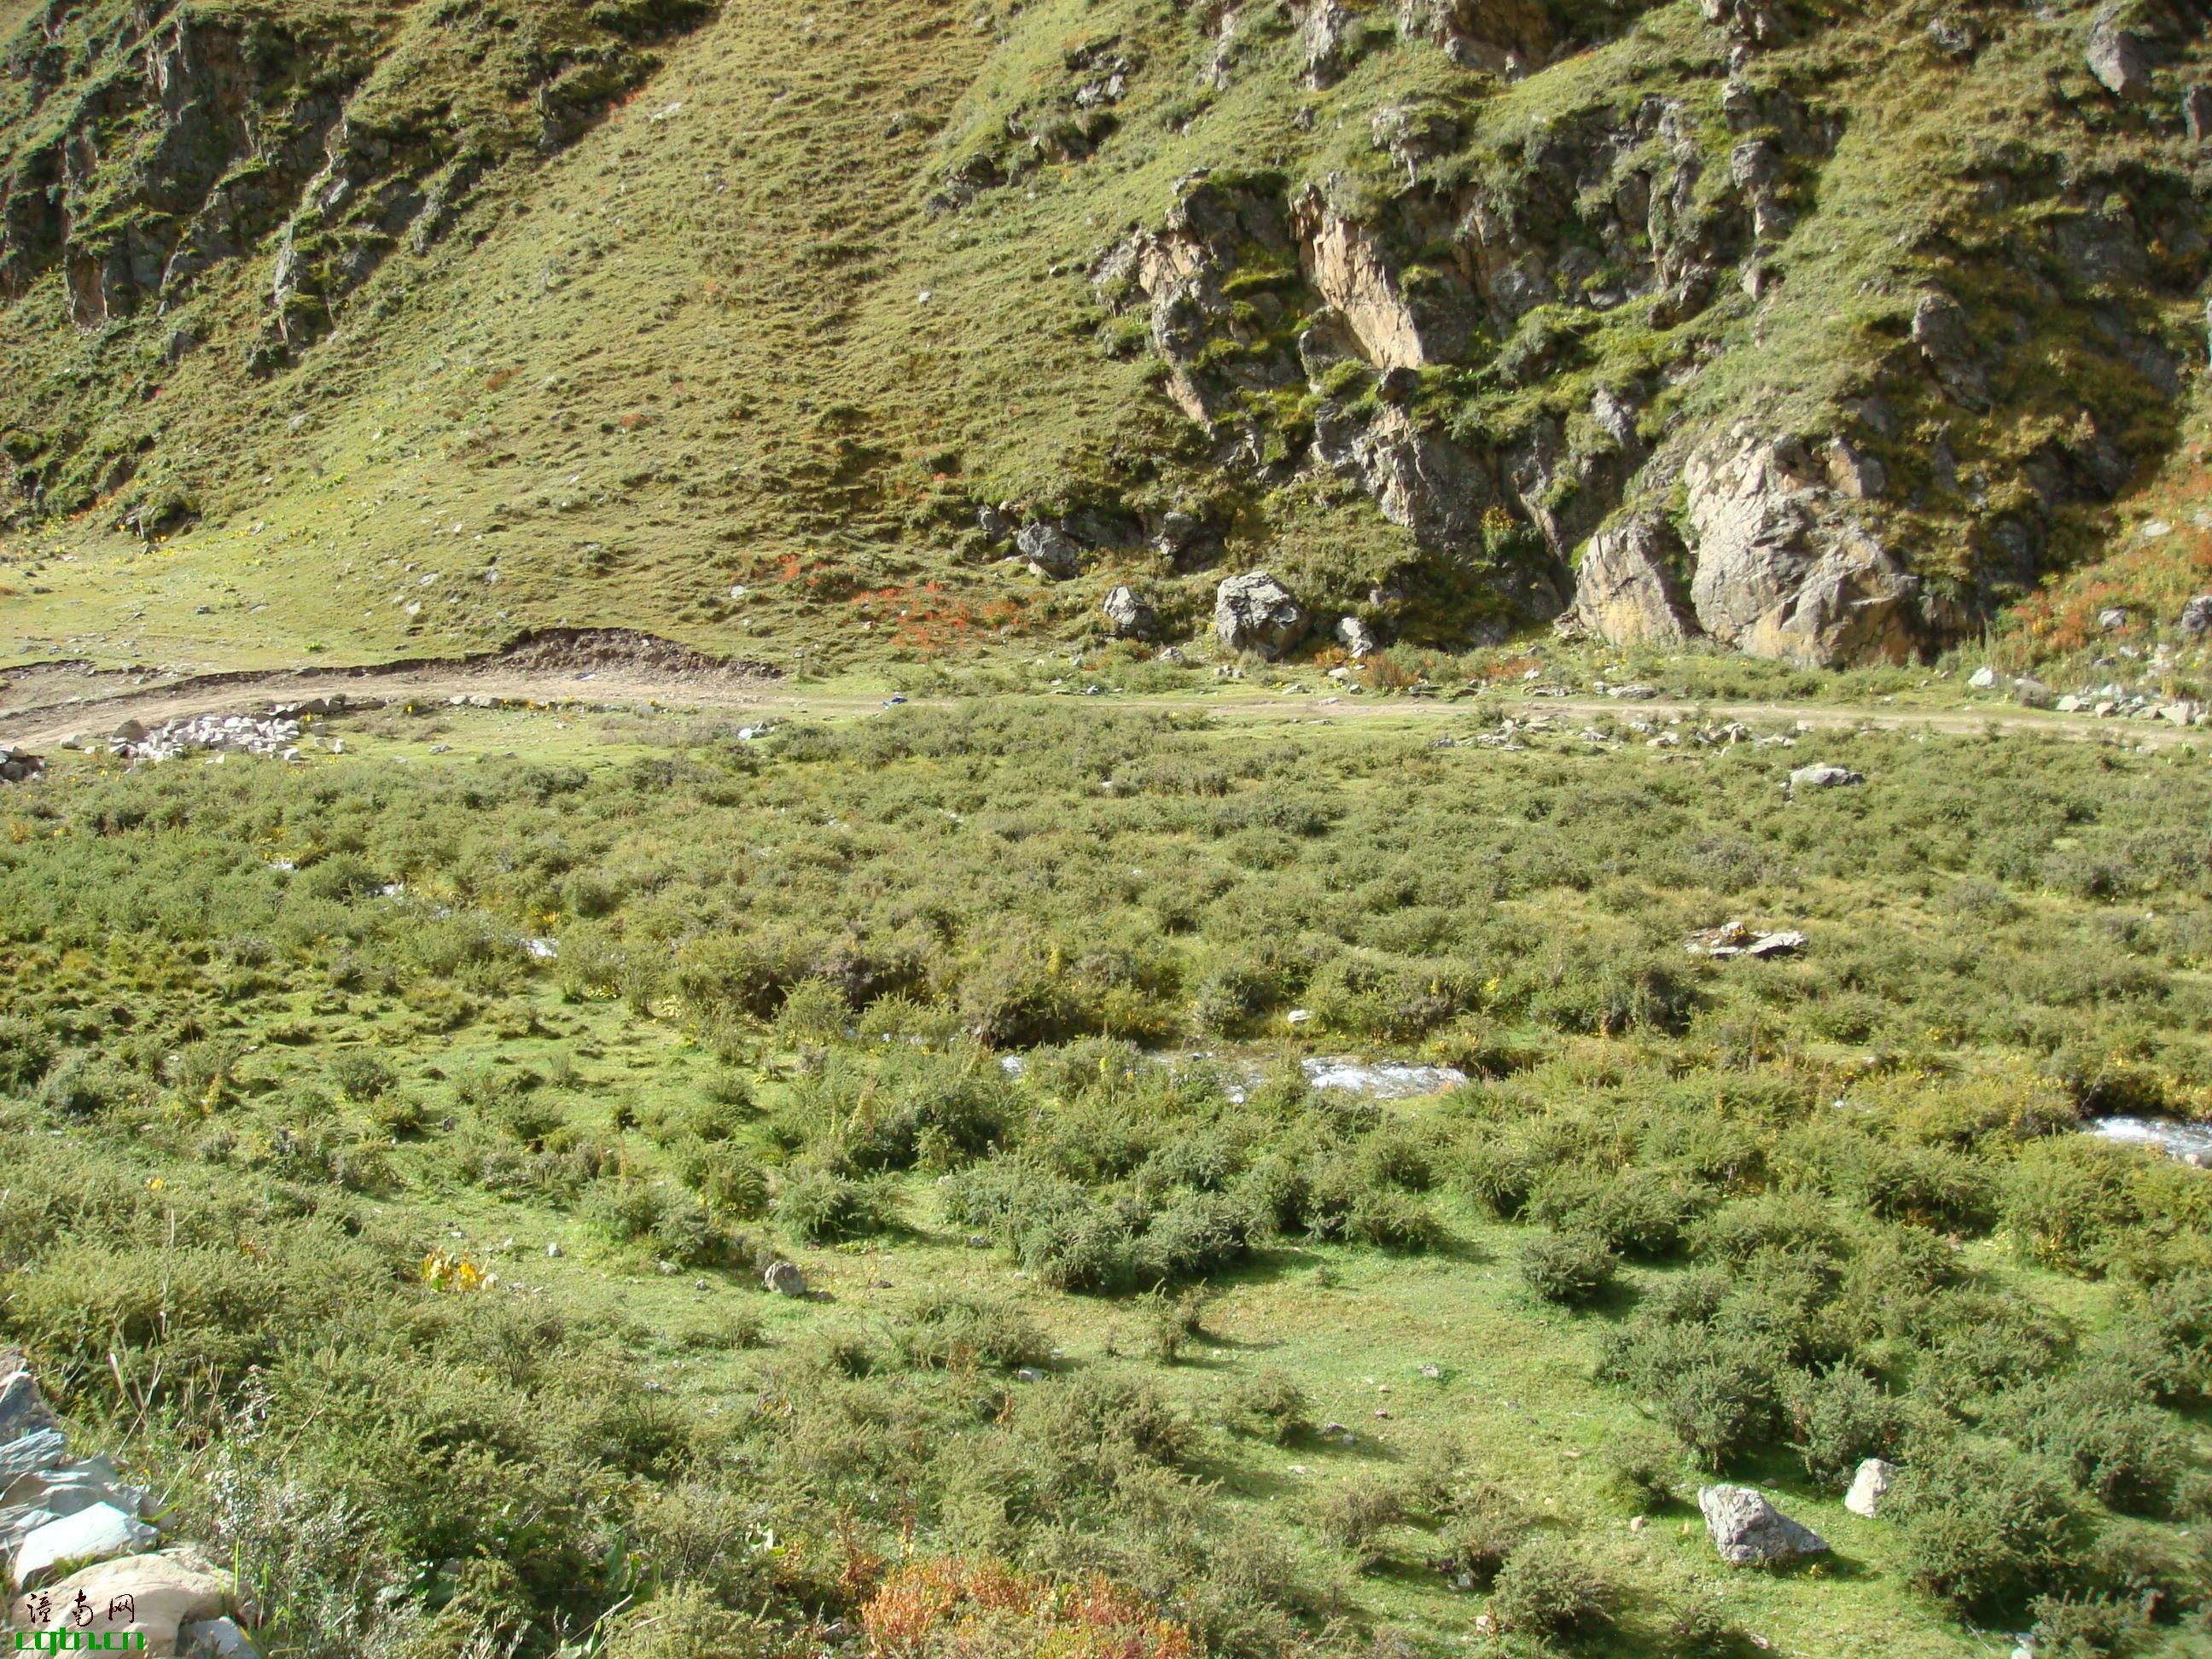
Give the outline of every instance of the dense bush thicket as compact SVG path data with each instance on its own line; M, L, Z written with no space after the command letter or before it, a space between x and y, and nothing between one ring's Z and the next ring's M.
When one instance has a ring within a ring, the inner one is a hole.
M1693 1469L1838 1492L1866 1455L1899 1462L1894 1565L1960 1616L2043 1630L2045 1651L2122 1652L2206 1614L2212 1574L2194 1541L2212 1498L2191 1415L2212 1390L2212 1186L2200 1172L2071 1133L2094 1111L2212 1109L2203 966L2212 945L2204 823L2212 783L2166 761L2071 746L1839 739L1868 786L1791 802L1771 785L1804 751L1715 750L1691 764L1569 750L1504 754L978 708L723 742L595 769L487 760L429 768L173 769L118 778L86 763L0 799L0 1133L14 1166L0 1220L1 1322L79 1412L175 1468L196 1522L262 1570L295 1652L456 1653L474 1642L549 1654L640 1593L667 1616L614 1626L612 1653L773 1652L792 1631L920 1590L886 1564L910 1546L1067 1584L1101 1572L1192 1643L1232 1654L1336 1647L1342 1572L1412 1559L1486 1594L1509 1641L1725 1651L1711 1607L1682 1602L1654 1626L1619 1571L1456 1460L1332 1490L1296 1528L1234 1521L1211 1483L1234 1448L1315 1439L1315 1407L1293 1377L1262 1369L1194 1415L1131 1368L1063 1368L1034 1316L995 1294L920 1293L894 1321L763 1348L757 1316L732 1316L747 1397L714 1413L630 1382L636 1328L484 1296L423 1246L416 1206L457 1191L564 1214L616 1264L742 1283L781 1243L867 1249L942 1225L1030 1284L1085 1296L1146 1295L1158 1358L1185 1353L1211 1280L1269 1273L1293 1245L1449 1254L1494 1224L1522 1317L1592 1334L1600 1373L1649 1413L1652 1435L1610 1446L1596 1486L1632 1515L1679 1502ZM1292 1038L1419 1049L1474 1079L1409 1114L1158 1044ZM1684 953L1684 934L1738 912L1813 934L1798 961L1715 963ZM655 1064L603 1064L605 1022L655 1036Z

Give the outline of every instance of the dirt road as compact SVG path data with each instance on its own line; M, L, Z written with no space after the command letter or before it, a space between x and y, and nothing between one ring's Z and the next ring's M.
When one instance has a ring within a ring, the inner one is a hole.
M198 714L264 712L272 705L343 693L357 702L440 701L461 696L793 716L848 717L879 710L880 696L795 687L753 665L720 662L649 636L601 630L539 634L503 651L462 659L421 659L356 669L247 672L180 677L59 665L12 671L0 685L0 744L38 751L72 737L100 738L130 719L149 726ZM1326 694L1297 695L1224 687L1183 696L1103 694L1095 700L1103 708L1210 712L1225 719L1254 721L1423 721L1457 717L1487 724L1507 716L1547 715L1577 724L1606 717L1658 721L1688 716L1771 729L1800 723L1814 731L1866 727L1958 734L1997 732L2165 747L2196 741L2200 734L2157 720L2105 720L2000 706L1969 710L1857 705L1525 697L1514 687L1458 699Z

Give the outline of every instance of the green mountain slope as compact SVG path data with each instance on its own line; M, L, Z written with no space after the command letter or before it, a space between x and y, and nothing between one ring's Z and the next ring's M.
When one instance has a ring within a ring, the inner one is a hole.
M1904 654L1972 628L2103 546L2114 496L2175 452L2202 349L2204 185L2187 91L2204 70L2198 15L2175 9L1524 5L873 0L155 3L0 8L9 41L0 95L0 442L9 455L0 629L40 654L226 660L462 648L556 620L635 624L775 662L956 653L1000 634L1097 636L1107 592L1130 584L1171 637L1206 629L1223 575L1265 567L1302 601L1310 630L1453 644L1576 613L1616 640L1692 637L1812 662Z

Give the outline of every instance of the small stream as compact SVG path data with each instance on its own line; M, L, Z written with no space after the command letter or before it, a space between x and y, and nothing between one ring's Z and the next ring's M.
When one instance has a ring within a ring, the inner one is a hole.
M1307 1080L1315 1088L1340 1090L1366 1098L1391 1101L1419 1098L1443 1093L1467 1083L1467 1075L1455 1068L1399 1060L1364 1061L1346 1057L1304 1057L1300 1063ZM1235 1080L1226 1091L1229 1099L1240 1104L1267 1073L1264 1066L1254 1060L1238 1060L1224 1062L1224 1068ZM1190 1060L1208 1060L1208 1055L1153 1051L1146 1056L1154 1063L1171 1066ZM1004 1054L999 1064L1010 1076L1019 1078L1026 1069L1022 1055Z
M2212 1125L2122 1116L2113 1116L2093 1121L2090 1132L2103 1139L2142 1147L2191 1164L2212 1164Z

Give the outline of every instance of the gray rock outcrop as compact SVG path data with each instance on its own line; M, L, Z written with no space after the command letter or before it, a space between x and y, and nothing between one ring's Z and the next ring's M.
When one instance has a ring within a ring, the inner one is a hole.
M1965 313L1954 299L1942 293L1923 294L1917 302L1911 321L1911 337L1932 373L1948 396L1969 410L1985 412L1991 405L1987 375L1978 359Z
M2152 89L2151 67L2140 37L2125 25L2121 7L2109 4L2099 12L2093 22L2086 52L2087 64L2100 82L2112 94L2130 102L2148 99Z
M1224 580L1217 588L1214 624L1218 639L1230 650L1253 653L1271 660L1279 658L1304 638L1310 624L1310 615L1272 575L1264 571L1254 571Z
M2195 596L2185 604L2177 619L2177 629L2187 639L2201 639L2212 631L2212 593Z
M1796 441L1764 439L1739 428L1724 442L1692 456L1682 471L1696 570L1690 590L1697 621L1707 634L1741 651L1817 665L1876 659L1902 660L1913 647L1917 580L1815 479L1809 455Z
M1083 568L1083 550L1080 545L1054 524L1036 522L1024 526L1016 534L1015 543L1020 555L1034 572L1050 580L1066 580L1080 574Z
M1747 1486L1723 1484L1701 1489L1697 1498L1712 1543L1722 1559L1734 1565L1765 1565L1827 1552L1829 1545L1809 1528L1776 1510L1759 1492Z
M1637 514L1598 532L1587 544L1576 570L1576 601L1572 615L1581 626L1615 646L1678 645L1698 632L1677 572L1687 557L1671 526L1656 514Z

